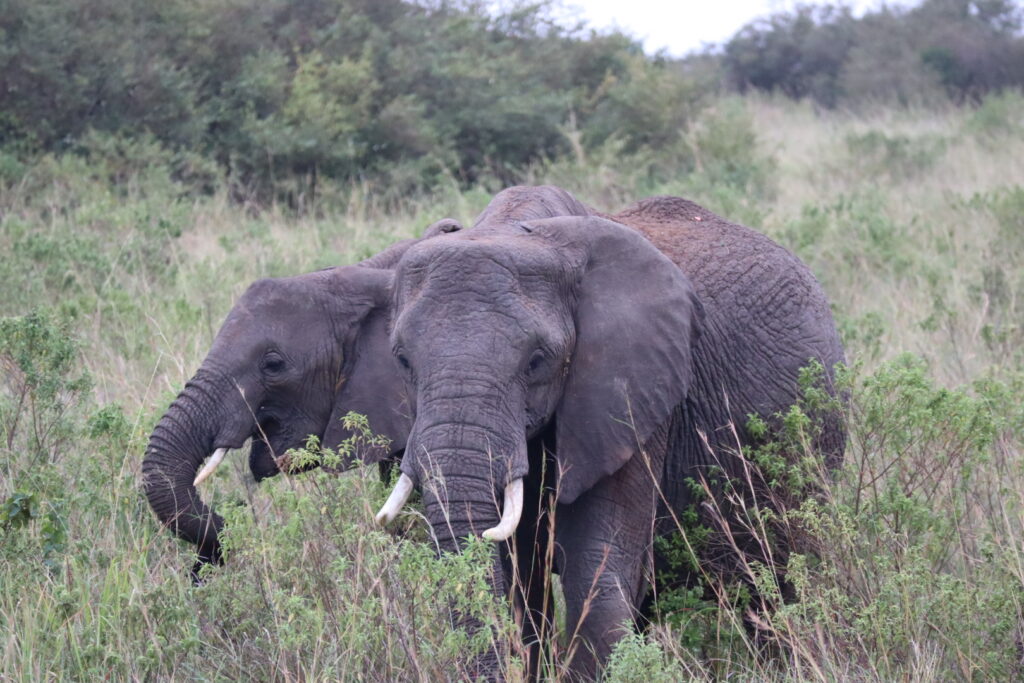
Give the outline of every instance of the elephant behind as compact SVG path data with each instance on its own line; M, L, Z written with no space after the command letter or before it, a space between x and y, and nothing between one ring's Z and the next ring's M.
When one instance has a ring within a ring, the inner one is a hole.
M834 368L846 360L825 293L809 269L793 254L760 233L728 221L689 200L666 196L647 198L609 218L639 231L688 275L704 308L703 331L694 348L694 380L670 456L666 460L662 490L675 515L697 503L691 482L705 480L713 490L722 484L715 472L743 481L743 489L748 490L741 448L759 445L746 428L750 416L757 416L777 430L780 416L801 399L799 374L812 360L822 364L824 388L835 396ZM760 543L743 531L743 523L730 525L731 542L717 537L719 548L706 552L707 557L730 558L719 569L735 571L740 563L736 550L746 553L746 559L784 567L788 550L783 542L772 548L773 558L765 557ZM842 417L833 410L817 414L812 447L822 458L828 471L840 466L847 439ZM674 519L662 517L662 530L675 529ZM715 505L728 516L729 505L719 497ZM745 502L765 506L764 498ZM730 549L720 552L722 543Z
M557 186L513 187L499 194L477 219L475 225L521 221L559 216L600 216L638 231L683 271L692 284L701 305L703 321L693 349L695 378L684 417L688 424L678 453L666 463L666 492L674 507L684 508L693 500L686 479L701 471L724 465L739 475L734 457L738 447L756 445L745 428L751 414L778 428L777 415L783 414L800 399L799 374L813 359L823 365L826 388L833 392L834 368L846 360L825 292L807 266L788 250L756 231L729 221L687 199L669 196L648 197L617 213L608 215L591 209ZM840 466L847 438L841 416L828 413L818 416L821 423L813 445L829 470Z
M308 435L316 435L324 446L334 448L350 435L339 419L350 411L367 415L371 429L391 439L391 452L367 454L371 460L398 453L404 447L410 424L401 378L391 356L388 338L392 268L406 250L421 240L407 240L357 265L338 267L292 277L260 280L251 285L229 312L204 361L152 431L142 466L143 489L158 519L181 538L197 546L198 560L192 571L194 581L202 564L221 562L219 535L224 520L202 501L196 486L218 465L228 449L240 448L251 437L249 465L256 482L279 473L282 454L305 444ZM423 241L458 230L458 223L441 220L427 229Z
M835 397L835 367L845 363L844 353L824 290L801 259L759 232L731 222L689 200L671 196L652 196L612 215L594 211L557 187L513 187L500 195L476 222L523 220L561 214L599 216L636 230L681 269L691 282L701 307L701 325L693 347L693 381L676 421L660 485L663 497L658 529L665 534L677 530L679 515L696 504L693 483L705 480L712 489L722 486L722 476L741 480L748 477L740 450L771 440L781 426L779 418L802 398L799 376L811 362L821 363L823 388ZM784 566L789 550L783 542L770 549L774 558L764 557L762 544L743 531L743 524L730 524L731 541L713 537L721 545L708 551L706 560L720 559L719 571L734 572L740 564L736 549L746 554L744 560ZM832 410L814 414L812 449L821 456L827 471L840 467L847 440L842 416ZM752 415L769 424L770 432L758 441L745 428ZM718 516L729 515L729 504L718 498ZM748 504L765 505L767 500L757 495ZM713 526L724 520L703 520ZM790 590L783 580L783 592Z

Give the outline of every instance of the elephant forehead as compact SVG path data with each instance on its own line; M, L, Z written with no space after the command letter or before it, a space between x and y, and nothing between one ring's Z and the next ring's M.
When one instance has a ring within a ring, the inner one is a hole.
M327 323L321 305L311 296L298 293L279 292L274 298L241 300L224 324L232 327L253 332L261 331L277 333L300 332L297 327L304 326L323 325Z
M487 236L458 236L453 239L426 241L410 249L400 264L398 274L399 290L403 296L415 295L425 288L458 291L468 290L496 295L506 292L523 292L524 287L532 289L535 285L560 281L567 265L554 249L535 240L517 236L502 236L498 238Z
M462 339L467 347L471 338L479 348L490 347L496 339L512 349L537 338L561 340L568 335L566 283L563 265L549 249L546 253L532 244L511 246L505 242L498 244L484 240L467 240L468 244L420 251L399 275L398 312L394 328L400 338L409 339L430 337L436 340Z
M474 335L486 337L499 330L505 335L522 330L529 325L534 307L530 305L530 297L524 296L519 280L508 270L498 266L475 270L466 277L454 278L428 277L420 287L408 293L404 299L395 329L411 327L421 333L442 334L443 330L459 329L461 338L466 339Z

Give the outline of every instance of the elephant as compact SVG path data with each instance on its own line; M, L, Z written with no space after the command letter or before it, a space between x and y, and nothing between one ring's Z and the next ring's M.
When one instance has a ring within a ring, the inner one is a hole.
M279 458L290 449L305 445L308 435L316 435L324 446L333 448L350 436L339 419L350 411L366 415L372 430L391 439L390 452L368 454L367 460L381 459L402 451L410 427L402 378L392 358L388 341L391 269L405 251L419 241L434 239L460 229L457 222L446 220L430 225L420 240L403 241L356 265L337 267L293 277L259 280L251 285L229 312L203 362L152 431L142 465L143 489L158 519L182 538L197 545L198 558L191 571L194 583L203 564L222 562L218 536L224 520L202 502L196 487L220 462L227 450L239 448L252 437L249 465L256 482L279 473ZM207 456L211 456L201 473L196 473Z
M799 370L813 359L821 363L829 380L844 354L822 288L796 257L756 232L730 223L685 199L650 198L616 215L600 215L557 187L515 187L499 193L471 227L444 240L422 241L407 250L395 267L390 344L405 383L412 420L396 486L376 518L383 525L396 518L412 491L418 488L438 549L456 553L472 535L498 544L490 572L496 595L510 595L524 615L524 643L537 643L537 626L552 619L542 592L545 557L552 556L565 593L567 631L580 636L569 666L577 677L594 678L627 625L639 616L654 564L653 539L666 508L683 509L691 502L685 480L709 467L736 467L734 429L754 413L770 419L797 401ZM840 421L827 419L818 445L831 465L840 459L846 439ZM501 644L473 661L470 675L497 678ZM534 673L539 645L527 653ZM461 616L462 625L473 630L481 625Z
M801 399L800 373L812 360L820 363L825 375L817 380L840 404L847 398L836 390L834 369L846 360L826 295L809 269L792 253L756 231L729 222L688 199L666 196L649 198L608 217L641 233L691 278L704 310L703 333L694 346L694 386L685 404L673 457L667 459L661 487L668 512L661 517L661 531L676 530L676 515L699 504L691 482L703 480L713 492L720 492L724 477L742 480L749 476L741 450L772 439L781 427L780 417ZM702 567L727 557L715 570L734 573L741 552L745 565L753 561L784 568L790 550L782 538L766 549L739 524L732 523L728 539L712 537L719 545L705 549ZM828 472L840 467L847 440L842 416L835 408L811 412L815 422L810 445ZM719 519L702 520L713 528L739 513L722 497L716 498ZM758 416L772 428L768 436L756 440L745 428L750 416ZM753 480L742 487L758 495L744 499L745 505L773 506ZM792 588L781 573L777 577L783 596L792 599ZM690 583L690 577L676 576L680 583Z

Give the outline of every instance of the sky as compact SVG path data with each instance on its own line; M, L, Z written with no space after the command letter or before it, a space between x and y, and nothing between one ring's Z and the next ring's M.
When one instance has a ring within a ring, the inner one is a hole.
M751 20L780 11L790 10L798 3L791 0L563 0L567 18L578 18L596 29L618 28L631 35L643 40L645 51L651 53L664 48L671 56L681 56L689 52L700 49L707 43L722 43ZM882 0L851 0L846 3L859 15L880 5ZM907 0L889 0L888 6L908 5Z

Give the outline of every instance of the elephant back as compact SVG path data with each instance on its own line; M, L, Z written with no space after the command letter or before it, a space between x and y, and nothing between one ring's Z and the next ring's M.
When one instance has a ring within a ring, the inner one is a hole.
M703 329L694 349L695 379L679 432L682 452L669 457L666 467L667 488L674 492L669 498L684 507L690 497L684 479L696 476L703 467L722 466L727 472L738 473L737 447L752 443L745 430L750 415L758 415L771 425L778 423L774 416L787 411L799 398L798 373L813 359L825 366L827 387L832 387L833 367L845 359L825 293L808 268L794 254L758 232L726 220L691 201L675 197L655 197L644 200L610 218L641 232L685 272L692 282L706 312ZM818 446L830 467L840 464L846 437L840 421L834 416L826 416Z

